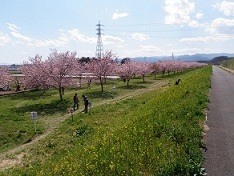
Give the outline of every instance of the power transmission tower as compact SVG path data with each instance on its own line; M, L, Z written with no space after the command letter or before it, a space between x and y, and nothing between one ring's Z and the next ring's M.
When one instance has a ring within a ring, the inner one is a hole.
M100 19L99 22L96 26L98 26L98 28L96 30L98 31L97 34L98 35L96 49L96 54L95 55L97 59L101 59L103 56L103 45L101 35L102 35L101 30L102 32L101 26L104 26L100 24Z
M172 59L174 62L174 53L172 51Z

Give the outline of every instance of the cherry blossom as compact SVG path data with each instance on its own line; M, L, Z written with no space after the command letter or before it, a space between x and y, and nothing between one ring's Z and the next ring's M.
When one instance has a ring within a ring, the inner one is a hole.
M107 51L104 55L103 58L99 59L92 59L91 62L87 63L88 70L92 73L99 79L101 87L101 88L102 93L104 91L103 84L105 81L108 75L108 74L112 73L114 66L114 61L116 57L111 51Z
M12 81L10 74L8 73L8 69L5 67L0 67L0 87L6 89L6 90L9 89L10 82Z

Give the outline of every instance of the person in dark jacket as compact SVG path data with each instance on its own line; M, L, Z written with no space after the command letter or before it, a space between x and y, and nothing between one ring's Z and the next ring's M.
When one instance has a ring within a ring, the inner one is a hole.
M75 112L76 109L79 109L79 100L76 92L73 98L74 104L73 108Z
M82 96L84 101L84 105L85 107L83 111L81 111L87 113L88 112L88 108L89 102L87 96L83 95Z
M182 79L177 79L175 83L175 85L179 85L179 84L181 80Z

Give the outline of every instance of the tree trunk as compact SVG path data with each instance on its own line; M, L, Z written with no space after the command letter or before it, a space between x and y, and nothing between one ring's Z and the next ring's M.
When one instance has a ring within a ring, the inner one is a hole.
M108 82L107 81L107 75L104 75L104 83Z
M46 87L44 83L43 85L43 93L45 93L46 89Z
M81 87L81 82L82 74L80 74L79 81L79 87Z
M145 75L142 75L143 81L144 83L145 81Z
M59 88L60 101L63 101L62 92L62 87L60 85Z
M101 76L100 79L101 91L101 92L105 91L103 89L103 82Z
M127 86L128 88L129 84L130 79L127 79Z
M156 73L155 71L154 78L156 81Z

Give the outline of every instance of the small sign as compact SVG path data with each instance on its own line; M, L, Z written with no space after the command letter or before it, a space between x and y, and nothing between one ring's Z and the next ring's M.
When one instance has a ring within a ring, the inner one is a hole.
M37 112L31 112L31 119L33 120L37 120Z

